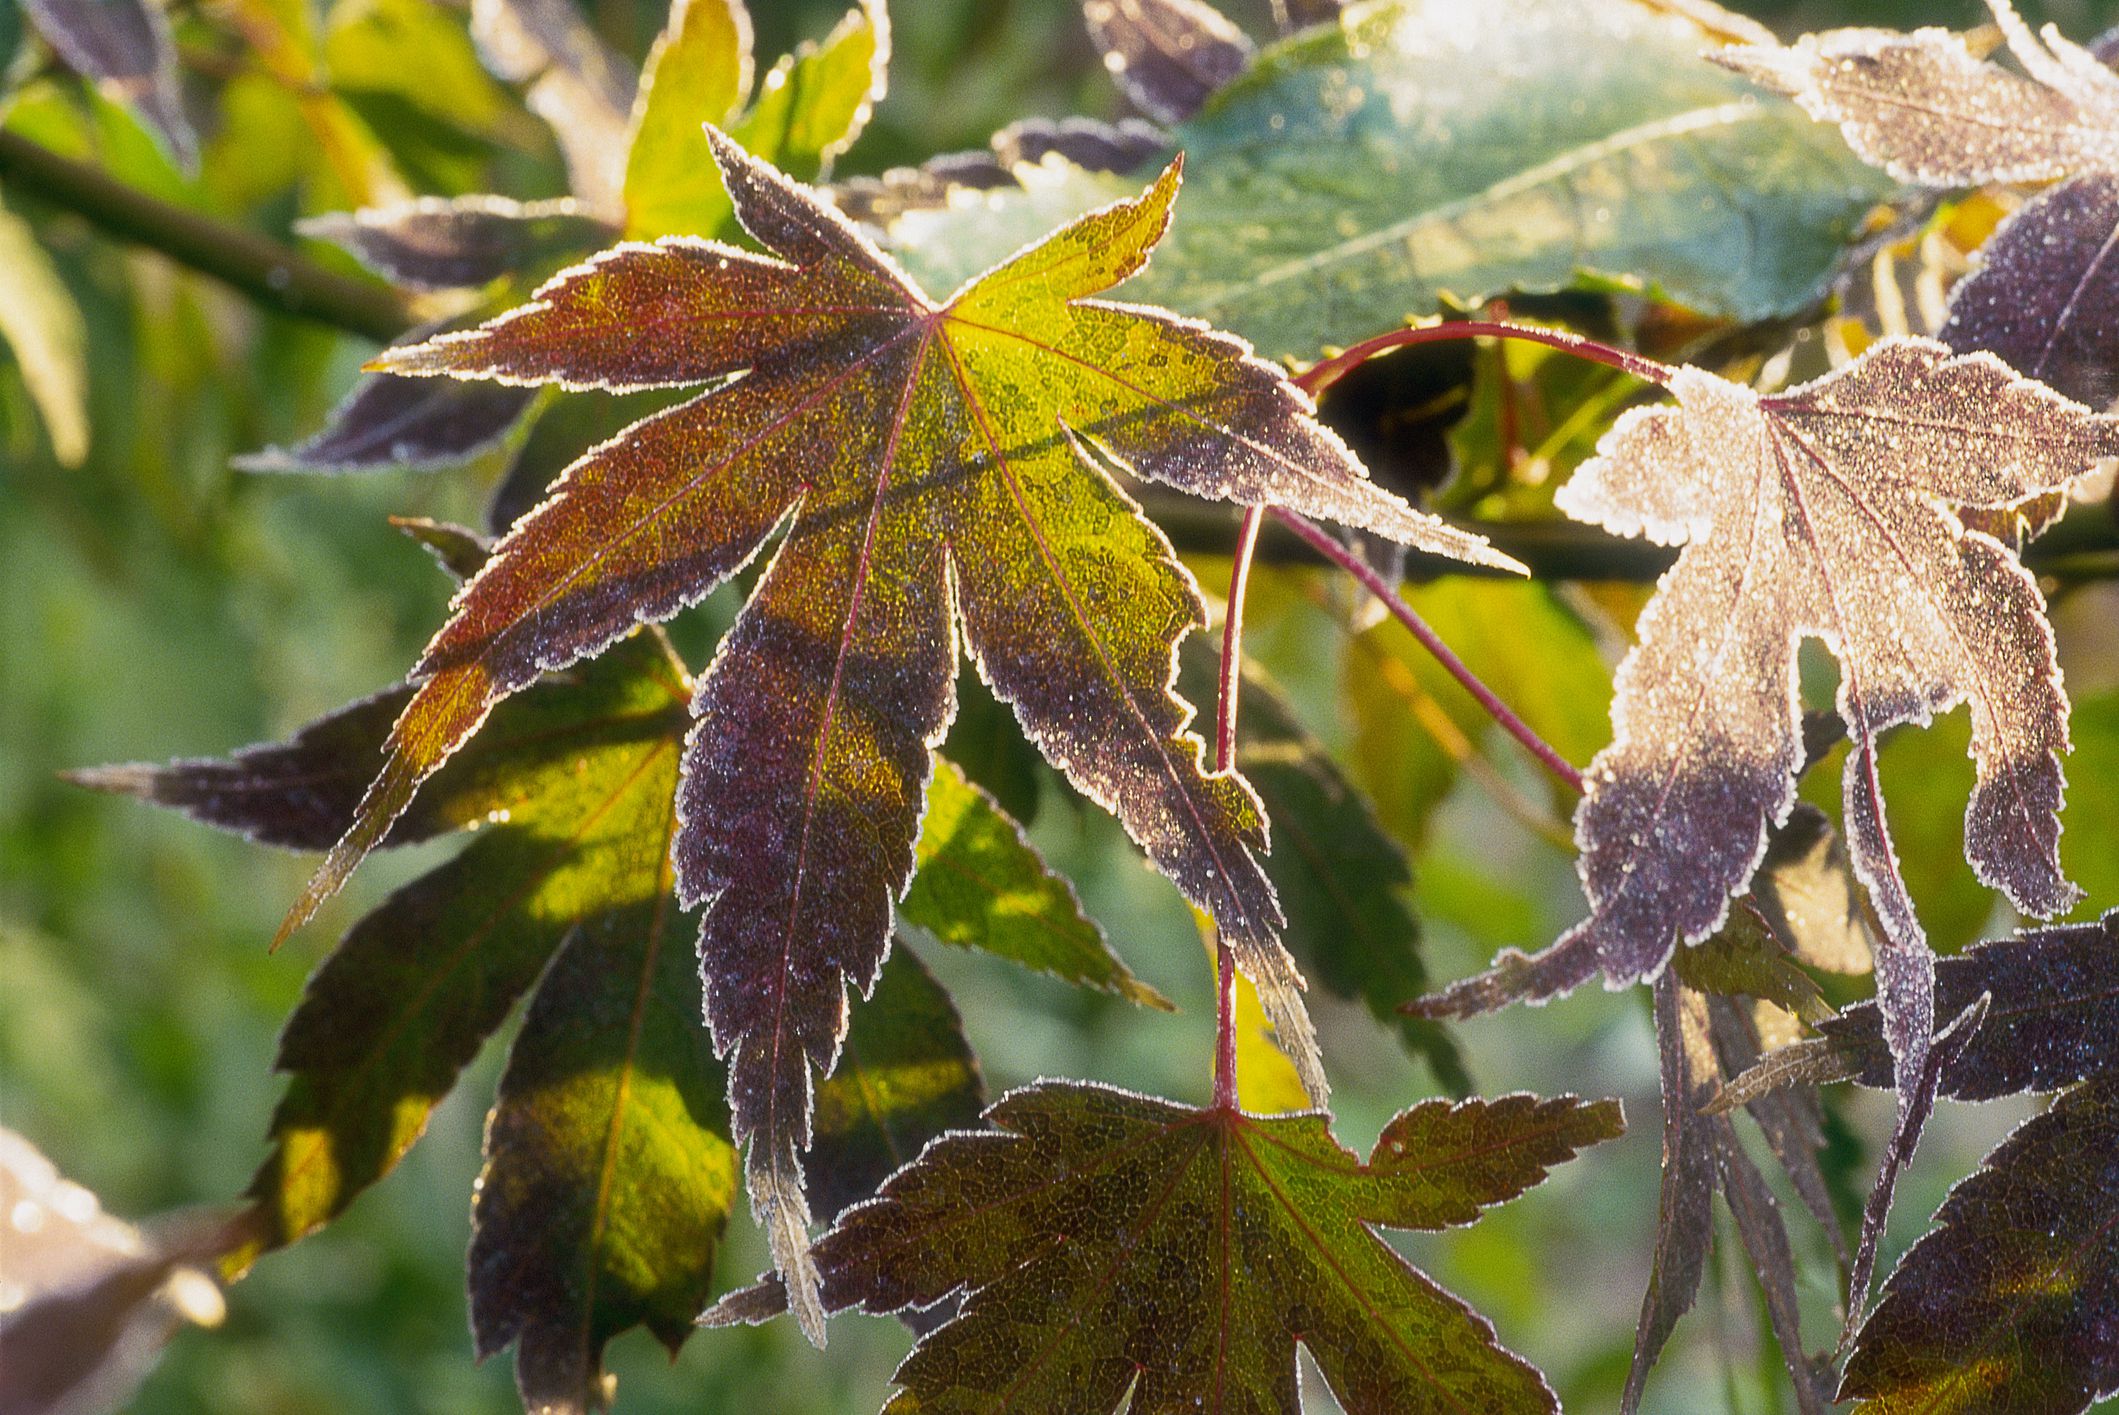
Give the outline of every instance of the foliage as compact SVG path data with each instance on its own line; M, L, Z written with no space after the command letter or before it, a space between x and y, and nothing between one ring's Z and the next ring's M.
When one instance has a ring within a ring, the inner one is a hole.
M2000 37L1759 23L1694 0L1289 0L1226 14L1205 0L983 6L436 0L33 0L0 18L0 409L11 670L0 682L2 933L0 1124L14 1226L91 1256L0 1301L0 1406L120 1399L180 1315L231 1304L225 1332L177 1334L143 1408L487 1408L484 1379L403 1334L461 1287L479 1357L508 1349L527 1409L864 1406L896 1354L894 1409L1302 1409L1302 1350L1344 1410L1693 1408L1718 1383L1733 1407L2080 1410L2115 1390L2111 965L2119 695L2114 623L2119 44L2079 45L1988 0ZM309 975L254 948L285 898L336 938ZM238 1198L202 1217L106 1224L16 1129L134 1213ZM1645 1202L1649 1144L1606 1146L1655 1077L1661 1093L1660 1195ZM384 1252L361 1326L320 1264ZM1756 1341L1755 1363L1685 1318L1705 1294ZM270 1015L285 1083L253 1170ZM176 834L108 797L151 801L245 841ZM2027 1095L2006 1139L1949 1103ZM307 889L256 845L325 854ZM447 607L386 513L457 582ZM1935 1218L1899 1257L1893 1203ZM1582 1275L1646 1270L1645 1293Z

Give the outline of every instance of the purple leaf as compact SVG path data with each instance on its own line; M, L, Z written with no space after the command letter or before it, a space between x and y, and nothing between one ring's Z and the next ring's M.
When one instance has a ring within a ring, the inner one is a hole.
M1173 125L1191 116L1218 90L1247 68L1256 51L1243 33L1205 0L1084 0L1083 11L1092 37L1107 66L1135 107L1160 122Z

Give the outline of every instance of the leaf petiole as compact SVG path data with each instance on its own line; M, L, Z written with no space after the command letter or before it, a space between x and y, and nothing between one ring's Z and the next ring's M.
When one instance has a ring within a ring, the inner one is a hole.
M1502 320L1462 320L1395 330L1363 341L1312 366L1293 381L1314 397L1366 360L1398 348L1438 342L1486 337L1520 340L1544 345L1620 370L1659 387L1667 387L1673 370L1661 362L1569 331Z

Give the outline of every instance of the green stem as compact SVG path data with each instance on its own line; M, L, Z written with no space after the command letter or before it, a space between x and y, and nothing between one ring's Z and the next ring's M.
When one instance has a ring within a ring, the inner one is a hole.
M285 314L317 321L382 344L403 334L414 322L403 296L382 282L339 274L262 235L209 218L130 187L93 166L66 158L15 133L0 130L0 186L30 195L81 216L109 236L156 251L185 266L221 281L263 306Z

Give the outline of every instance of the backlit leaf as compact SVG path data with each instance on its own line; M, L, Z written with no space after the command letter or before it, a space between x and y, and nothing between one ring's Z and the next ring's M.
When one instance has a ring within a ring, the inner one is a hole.
M378 274L411 290L434 291L476 288L549 262L565 260L609 240L616 231L570 198L524 204L491 195L446 199L429 197L398 204L308 218L297 225L301 235L337 244Z
M535 399L536 391L495 385L445 384L384 374L363 374L327 417L323 429L291 447L267 449L231 459L236 469L254 472L355 472L397 467L424 469L458 465L505 442Z
M734 235L734 210L701 127L702 121L725 127L745 150L801 180L817 180L860 132L884 89L889 53L889 20L881 0L868 0L848 12L821 42L804 44L752 85L749 19L740 0L691 0L674 8L669 26L650 57L647 78L636 113L626 172L626 235L641 239L670 235Z
M724 1056L753 1198L808 1331L822 1326L800 1266L807 1243L798 1158L808 1143L811 1071L829 1071L846 1021L845 986L868 987L887 948L893 903L905 886L931 755L950 719L959 627L982 674L1056 766L1117 814L1159 867L1217 918L1315 1093L1323 1089L1294 968L1276 939L1278 910L1257 859L1266 839L1255 797L1238 777L1204 772L1188 706L1170 691L1175 644L1202 616L1196 589L1103 466L1233 501L1287 505L1453 555L1508 565L1483 544L1375 489L1289 383L1234 341L1156 311L1088 299L1138 268L1168 222L1176 165L1141 196L1083 218L937 305L822 201L709 130L740 217L771 258L692 239L619 247L547 284L536 301L476 331L385 355L383 370L614 390L723 382L590 453L502 543L415 669L422 685L392 734L384 771L288 922L310 915L502 697L707 594L785 525L786 537L698 690L676 845L680 897L701 906L708 1014Z
M990 952L1073 983L1112 992L1143 1005L1170 1011L1169 1000L1134 976L1109 948L1099 927L1085 916L1069 882L1049 869L990 796L972 783L950 762L938 761L928 789L913 878L898 908L901 923L945 944Z
M1961 527L1949 507L2005 505L2067 486L2099 459L2119 454L2119 426L2014 375L1990 355L1955 357L1931 340L1885 340L1828 377L1768 397L1688 367L1671 378L1678 405L1625 414L1558 496L1574 517L1685 549L1638 622L1639 644L1619 669L1612 744L1593 761L1575 827L1592 915L1534 960L1507 954L1492 973L1450 989L1430 1010L1463 1013L1570 989L1600 969L1614 985L1656 974L1677 942L1694 942L1718 928L1759 864L1770 825L1788 816L1803 752L1794 655L1801 638L1823 639L1842 667L1837 707L1855 745L1843 779L1849 853L1882 922L1876 965L1887 1038L1900 1064L1900 1125L1865 1233L1864 1254L1880 1229L1892 1171L1909 1153L1932 1097L1933 960L1887 839L1874 751L1878 732L1970 701L1976 781L1965 823L1965 853L1982 879L2031 913L2056 914L2080 897L2061 873L2057 852L2067 714L2037 583L1996 540Z
M1359 1001L1425 1060L1443 1085L1459 1093L1471 1089L1462 1058L1446 1032L1434 1023L1402 1013L1400 1005L1428 987L1428 974L1420 952L1420 930L1406 899L1413 875L1404 851L1377 820L1375 810L1255 665L1247 664L1240 694L1236 759L1273 821L1274 847L1265 864L1286 915L1289 949L1319 983L1336 995ZM1195 638L1184 646L1180 684L1198 697L1212 696L1219 673L1219 656L1208 641Z
M49 438L54 458L63 466L78 466L87 456L90 444L87 335L82 314L28 222L0 205L0 344L12 355Z
M1961 37L1933 27L1905 33L1874 29L1836 30L1804 37L1791 47L1747 46L1722 51L1715 59L1792 98L1815 117L1837 124L1856 153L1907 181L1943 186L2061 179L2058 185L2028 201L1986 244L1981 267L1957 287L1940 338L1957 350L1985 349L2070 397L2101 409L2119 393L2119 366L2109 352L2119 337L2119 273L2108 258L2119 223L2119 78L2104 63L2048 26L2035 37L2006 0L1988 0L2023 73L1975 57Z
M1456 1227L1541 1181L1547 1168L1622 1129L1617 1103L1523 1097L1417 1105L1387 1125L1367 1165L1340 1148L1317 1113L1263 1119L1225 1110L1198 1111L1097 1086L1047 1083L1010 1094L987 1113L990 1129L944 1137L886 1184L881 1198L850 1211L816 1247L828 1304L889 1313L962 1295L960 1314L925 1338L896 1374L902 1389L888 1410L1119 1410L1131 1410L1298 1411L1296 1342L1306 1346L1349 1415L1471 1409L1496 1412L1558 1408L1536 1371L1498 1346L1487 1323L1398 1257L1374 1229Z
M2067 1092L2048 1112L2025 1123L1953 1190L1936 1215L1937 1227L1906 1253L1856 1340L1839 1394L1873 1415L1918 1411L1928 1415L2004 1411L2017 1415L2070 1415L2119 1390L2119 1156L2119 1083L2104 1079Z
M157 0L21 0L32 25L70 69L94 83L107 96L133 110L155 135L178 166L189 172L198 168L198 137L184 109L176 51L168 22Z
M1413 314L1433 314L1445 293L1461 301L1570 286L1586 275L1661 292L1700 311L1750 320L1796 310L1819 297L1869 208L1892 189L1802 114L1753 99L1745 84L1699 57L1714 38L1695 22L1624 0L1499 0L1469 9L1453 0L1367 0L1330 23L1273 45L1170 138L1193 164L1187 211L1136 294L1246 336L1268 354L1310 359L1325 345L1352 343ZM954 284L1065 218L1126 191L1125 181L1065 168L1025 171L1023 191L907 216L890 230L892 246L931 287Z
M1939 1016L1955 1016L1984 996L1992 998L1983 1022L1941 1074L1940 1094L1962 1100L1985 1100L2026 1091L2049 1091L2119 1071L2119 985L2112 980L2119 957L2119 911L2096 923L2031 930L2009 939L1986 942L1937 965L1936 1002ZM1894 1068L1875 1003L1863 1002L1820 1024L1819 1037L1771 1054L1724 1089L1723 1105L1745 1102L1784 1086L1850 1080L1882 1089L1893 1086Z

